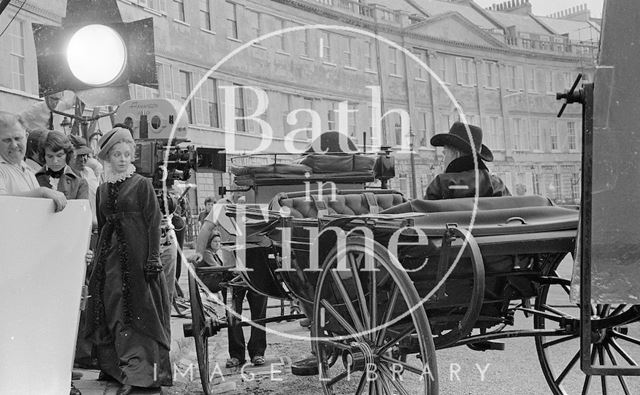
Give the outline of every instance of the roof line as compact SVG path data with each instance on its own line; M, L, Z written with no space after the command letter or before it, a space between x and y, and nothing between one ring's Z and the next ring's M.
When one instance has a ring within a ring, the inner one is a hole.
M487 19L492 23L499 28L503 30L503 32L506 32L507 28L506 26L501 23L487 12L486 10L477 4L472 0L470 0L469 5L478 12L480 13Z
M405 0L406 3L413 7L422 14L426 17L430 17L432 16L428 13L413 0Z
M427 25L435 21L445 19L452 18L457 18L464 24L474 31L476 31L481 38L497 47L504 48L508 47L505 43L497 39L492 35L478 26L463 15L456 11L448 11L448 12L436 15L418 23L406 27L404 31L411 32L421 26Z
M533 15L532 13L528 13L529 16L541 26L545 29L552 34L556 35L560 35L560 34L544 22L537 16Z

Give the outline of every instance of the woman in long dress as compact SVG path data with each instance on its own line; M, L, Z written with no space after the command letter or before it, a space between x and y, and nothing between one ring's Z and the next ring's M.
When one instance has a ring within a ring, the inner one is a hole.
M117 394L124 395L131 393L136 387L157 388L163 385L171 385L171 369L169 359L170 335L170 303L168 299L166 281L159 258L160 225L161 215L155 193L150 180L135 173L133 164L135 144L128 129L116 127L102 137L99 143L101 150L98 156L105 164L105 182L98 189L96 201L99 235L95 264L90 279L89 290L90 294L85 335L97 345L99 362L103 376L109 376L122 384Z

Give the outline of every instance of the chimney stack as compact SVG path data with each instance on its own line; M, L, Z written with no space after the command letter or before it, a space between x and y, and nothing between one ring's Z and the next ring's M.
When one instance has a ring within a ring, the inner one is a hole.
M529 0L508 0L498 4L496 7L492 8L494 10L505 12L524 15L531 13L532 7Z
M588 21L590 18L590 11L588 8L587 4L579 4L581 5L571 7L567 9L562 10L551 15L551 17L559 19L564 19L578 21Z

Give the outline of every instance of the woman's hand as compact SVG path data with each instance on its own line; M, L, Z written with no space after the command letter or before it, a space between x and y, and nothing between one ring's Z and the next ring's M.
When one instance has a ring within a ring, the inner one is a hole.
M148 283L154 280L157 280L160 274L163 270L163 265L157 262L149 261L148 261L144 268L144 273L145 279Z

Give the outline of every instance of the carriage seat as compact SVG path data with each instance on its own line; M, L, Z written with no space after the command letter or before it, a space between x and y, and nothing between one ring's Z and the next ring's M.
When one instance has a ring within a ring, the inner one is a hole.
M473 198L461 198L457 199L435 200L425 200L417 199L406 202L390 208L381 212L383 214L420 213L434 213L458 211L472 211L477 201ZM529 196L489 197L478 198L477 203L477 207L478 211L506 209L513 209L527 207L540 207L553 206L552 201L546 197L535 195Z
M320 200L315 192L310 196L306 196L304 192L286 193L280 193L270 202L270 210L279 210L283 207L289 208L292 218L317 218L322 215L333 214L353 215L374 214L388 209L392 207L407 202L402 194L396 191L390 190L378 190L374 191L336 191L335 200L329 191L325 191Z

